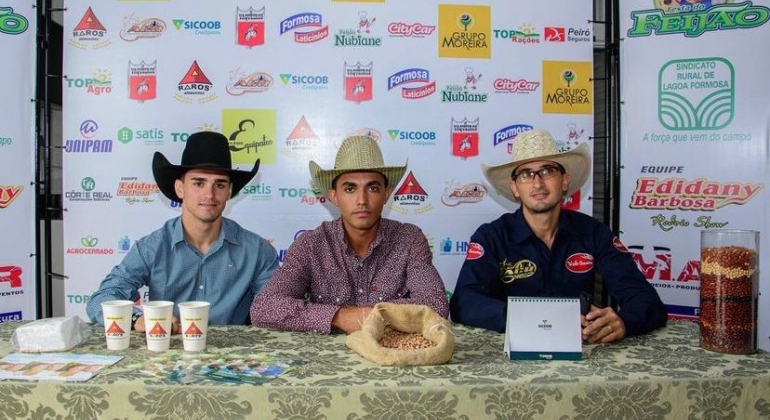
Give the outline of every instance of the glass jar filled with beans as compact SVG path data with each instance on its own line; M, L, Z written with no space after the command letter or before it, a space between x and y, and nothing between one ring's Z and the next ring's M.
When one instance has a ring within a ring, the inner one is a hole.
M757 342L758 267L759 232L751 230L737 230L716 229L701 231L700 285L700 344L704 349L723 353L744 354L756 352Z

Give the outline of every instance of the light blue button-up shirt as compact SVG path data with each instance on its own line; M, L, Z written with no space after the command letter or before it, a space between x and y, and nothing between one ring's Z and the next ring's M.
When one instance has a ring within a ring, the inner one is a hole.
M205 301L210 303L209 323L217 325L242 324L246 322L252 301L269 279L278 265L278 258L275 249L266 240L229 219L223 218L221 231L218 239L204 255L185 241L181 216L168 221L159 229L136 241L121 263L114 267L91 298L86 309L91 320L103 325L101 302L114 299L138 301L141 286L147 286L149 290L149 300L166 300L178 303L186 301ZM174 305L174 316L179 317L178 306Z

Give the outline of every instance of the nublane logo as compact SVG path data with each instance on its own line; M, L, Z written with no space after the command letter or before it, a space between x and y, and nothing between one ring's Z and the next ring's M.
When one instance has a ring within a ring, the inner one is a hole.
M733 182L722 183L704 178L689 180L682 178L676 178L660 179L656 177L642 177L637 179L637 183L629 207L633 209L656 210L689 210L712 211L731 204L745 204L755 197L764 186L764 184Z
M489 94L477 91L479 83L482 77L481 73L476 71L473 67L464 67L464 77L462 83L448 84L442 92L442 102L459 102L482 103L487 101Z
M285 143L287 154L293 157L302 157L314 153L318 150L320 142L320 137L316 134L303 115L297 123L292 131L286 139Z
M323 18L321 14L309 12L303 12L289 17L280 22L280 36L292 31L294 35L294 40L296 43L305 44L321 41L329 36L329 27L323 25Z
M350 46L355 47L378 47L382 45L382 37L370 36L374 24L378 18L369 15L368 11L358 11L358 22L355 28L350 28L340 29L338 34L334 38L334 45L339 46L346 47Z
M734 0L729 0L719 5L712 1L710 5L702 3L691 4L688 2L655 0L656 9L640 10L631 13L632 25L627 33L628 37L644 37L654 35L660 36L667 35L682 35L689 38L702 36L705 32L755 28L766 24L770 19L770 8L756 5L749 1L733 4Z
M108 32L96 16L91 7L89 7L77 25L72 31L71 37L68 42L73 47L84 50L90 47L94 49L100 49L110 45L111 41L107 38Z
M123 40L129 42L133 42L142 39L152 39L160 37L165 31L167 27L166 23L161 19L156 17L142 18L135 17L133 14L123 18L123 26L118 36Z
M0 7L0 34L17 35L24 33L29 27L29 22L27 18L21 14L15 13L12 7Z
M23 190L23 186L6 186L0 185L0 210L9 207L13 202L21 193Z

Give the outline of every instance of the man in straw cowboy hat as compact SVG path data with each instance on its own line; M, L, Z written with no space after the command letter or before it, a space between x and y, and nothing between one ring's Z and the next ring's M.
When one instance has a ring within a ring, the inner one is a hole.
M317 228L298 237L288 249L283 263L251 306L251 321L256 326L279 329L327 333L338 330L348 333L358 330L363 320L377 302L425 304L444 317L449 313L443 282L432 262L432 253L425 237L417 226L380 217L392 188L403 176L407 166L385 166L379 146L370 136L353 136L345 139L338 150L333 169L323 170L316 162L310 161L310 174L316 185L340 211L340 218L324 222Z
M259 159L250 171L232 169L228 140L222 134L211 132L198 132L189 136L179 165L172 165L159 151L154 154L152 165L153 173L160 192L174 202L181 202L181 216L169 220L159 229L136 241L121 263L113 268L90 299L86 311L93 322L103 323L101 302L115 299L136 301L140 297L138 291L143 286L149 287L149 300L190 301L206 301L210 303L209 324L245 324L248 320L248 310L253 298L270 278L278 263L277 252L265 239L222 216L227 200L235 196L258 172ZM144 322L139 309L135 307L131 325L138 331L144 331ZM179 332L179 323L174 315L173 332Z
M481 165L484 175L499 194L510 200L521 204L520 208L478 228L473 235L450 305L453 321L502 332L506 329L507 296L579 297L582 293L592 297L596 273L601 275L608 293L618 302L619 309L591 306L589 312L581 317L583 340L606 343L620 340L626 336L643 334L666 324L667 312L657 293L640 272L628 251L606 226L589 216L560 208L563 197L570 196L581 188L587 179L591 168L589 150L585 143L567 152L559 153L554 138L546 130L532 130L517 136L510 162L494 166Z

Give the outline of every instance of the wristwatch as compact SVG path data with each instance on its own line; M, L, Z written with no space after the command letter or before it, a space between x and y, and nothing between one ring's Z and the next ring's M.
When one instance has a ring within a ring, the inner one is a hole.
M135 312L132 314L131 321L131 330L135 330L135 325L139 317L140 317L144 314L140 312Z

